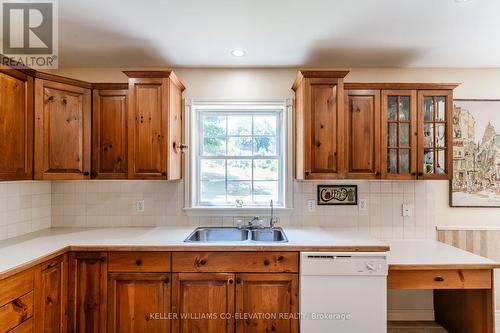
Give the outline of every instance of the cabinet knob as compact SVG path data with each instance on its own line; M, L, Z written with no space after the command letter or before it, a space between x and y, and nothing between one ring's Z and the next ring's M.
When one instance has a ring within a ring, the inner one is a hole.
M135 262L136 265L138 266L142 265L142 260L141 259L137 259Z
M424 175L423 172L419 172L418 175L419 177Z
M199 261L199 265L204 266L206 264L206 260L204 259L203 259Z
M265 259L264 261L264 265L267 266L269 266L270 263L269 260Z
M84 172L83 173L84 176L88 176L91 174L87 171L86 171Z
M305 175L308 176L310 175L310 172L309 171L305 171Z
M92 177L95 177L99 174L95 171L92 171L91 174Z
M166 172L162 172L162 176L166 176Z
M236 282L237 284L241 284L241 279L240 278L236 278Z
M378 171L376 171L375 175L378 176L380 176L380 172Z
M101 257L99 260L102 262L105 262L106 260L106 258L105 257Z
M168 284L170 282L170 278L168 277L166 277L164 282L166 283L164 284Z
M411 174L412 176L416 176L418 174L416 172L412 172Z
M231 277L228 281L229 284L233 284L234 282L234 281Z
M173 142L173 148L176 154L177 153L184 153L185 151L188 147L189 146L183 143L179 143Z
M444 278L441 276L436 276L434 279L435 282L444 282Z

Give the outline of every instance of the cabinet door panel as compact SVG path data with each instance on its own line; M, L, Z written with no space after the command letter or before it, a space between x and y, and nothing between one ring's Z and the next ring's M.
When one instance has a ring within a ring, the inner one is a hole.
M68 263L67 256L65 255L54 259L42 265L40 269L40 276L36 278L38 284L35 288L36 308L35 326L37 332L45 332L62 333L67 331L67 291Z
M167 149L166 145L167 119L167 107L166 102L168 94L168 83L163 79L130 79L131 82L129 90L130 102L129 117L129 123L130 127L129 134L131 142L129 146L129 177L143 179L166 179L166 157Z
M0 150L2 154L0 161L0 180L12 180L33 179L33 79L30 77L12 70L4 68L0 65L0 138Z
M434 91L419 91L418 95L419 101L418 107L419 111L418 124L419 139L418 146L418 175L419 179L449 179L451 176L452 154L452 124L451 120L452 112L452 91L446 90L436 90Z
M109 275L108 287L109 285L108 330L109 333L145 332L154 333L166 333L170 332L170 321L164 317L170 312L170 275L161 273L113 273Z
M36 116L35 137L35 178L40 179L88 179L90 175L90 122L91 118L90 111L90 90L69 85L37 79L35 83L35 112Z
M345 94L346 118L346 156L347 178L368 179L380 178L380 92L372 90L347 90Z
M339 115L337 108L337 84L316 83L312 80L310 90L311 105L310 122L310 138L311 142L309 168L307 168L311 174L318 173L328 173L335 174L339 172L339 137L341 133L339 130L340 126Z
M128 90L123 89L119 90L106 89L94 90L93 113L93 178L104 179L126 179L128 170L127 161L127 142L128 138L127 127L128 114L127 116Z
M383 179L393 179L397 180L416 179L417 173L417 95L415 90L384 90L382 93L382 112L381 140L382 144L381 159L381 175Z
M245 314L268 314L269 318L258 318L258 316L243 320L236 320L236 333L258 333L265 332L288 333L294 333L298 332L298 319L284 317L287 315L294 314L298 314L298 275L294 274L238 274L236 288L236 313Z
M107 282L107 252L74 252L69 254L68 313L68 332L106 332Z
M173 273L172 296L172 312L178 316L172 322L172 332L179 333L201 332L208 333L226 333L234 332L234 274L216 273ZM203 319L199 316L208 314L216 314L217 317ZM223 318L222 315L230 314L230 318Z

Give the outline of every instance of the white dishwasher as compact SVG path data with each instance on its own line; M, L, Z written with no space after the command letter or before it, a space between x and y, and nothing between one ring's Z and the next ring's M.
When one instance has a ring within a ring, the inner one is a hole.
M387 276L388 270L385 252L301 252L300 291L300 311L301 315L300 328L300 333L387 333Z

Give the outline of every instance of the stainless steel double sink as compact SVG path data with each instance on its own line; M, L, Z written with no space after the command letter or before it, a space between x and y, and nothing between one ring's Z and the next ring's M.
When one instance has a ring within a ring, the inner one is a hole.
M234 242L289 242L284 232L281 228L244 228L220 227L199 227L192 232L185 240L185 242L223 242L227 241Z

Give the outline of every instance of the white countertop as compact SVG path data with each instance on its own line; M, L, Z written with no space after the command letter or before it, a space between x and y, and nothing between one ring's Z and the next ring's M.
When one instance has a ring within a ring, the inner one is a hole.
M245 242L187 243L183 240L193 231L195 227L150 227L148 228L51 228L0 242L0 276L45 257L55 253L69 246L78 249L78 247L104 250L108 247L119 250L130 250L144 248L151 250L195 250L236 250L259 250L322 251L361 251L365 248L382 248L390 246L388 261L390 265L496 265L497 263L493 261L436 241L400 240L381 241L352 229L311 227L307 228L284 228L289 241L285 243Z
M457 248L437 241L429 240L387 240L386 242L390 247L390 251L388 254L388 259L389 265L396 266L396 265L407 266L453 266L498 265L498 263L494 261Z
M243 249L264 250L274 250L279 249L296 251L303 247L309 250L317 249L322 251L331 250L347 251L351 248L388 247L386 244L370 236L350 229L313 227L309 228L283 228L289 241L285 243L253 242L233 242L185 243L184 240L196 227L150 227L148 228L54 228L48 229L0 242L0 275L17 267L22 266L56 252L66 247L111 247L116 248L145 247L159 251L164 246L166 251L173 246L177 250L197 248L222 250L226 248L233 251L236 246Z

